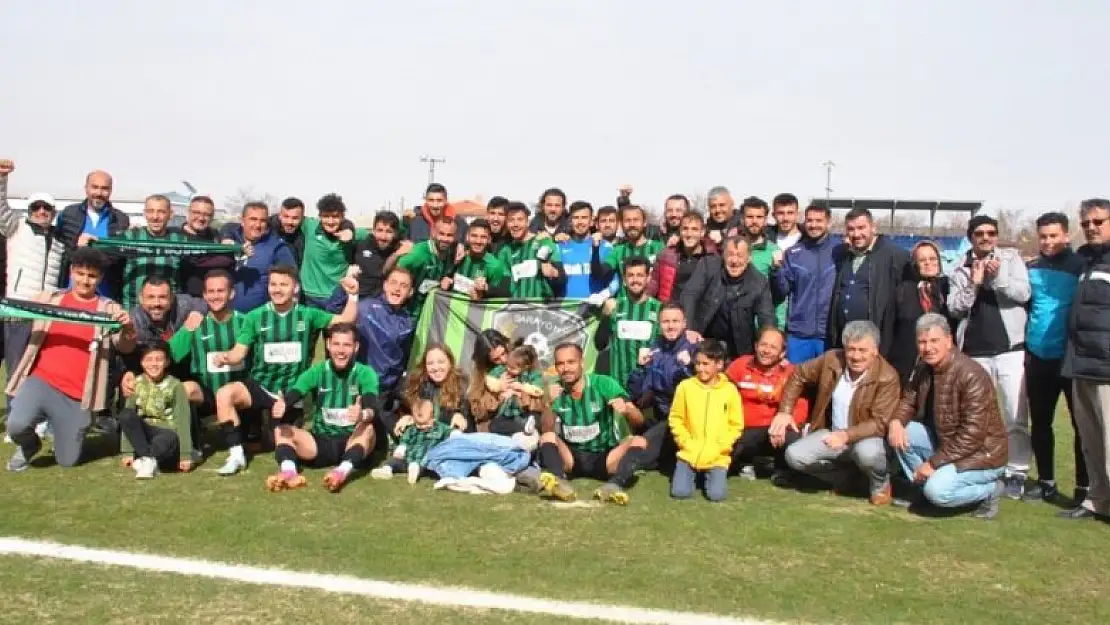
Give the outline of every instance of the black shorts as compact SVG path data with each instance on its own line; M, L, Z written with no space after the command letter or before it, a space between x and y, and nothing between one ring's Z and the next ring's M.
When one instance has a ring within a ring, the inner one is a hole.
M248 391L252 404L240 421L247 422L253 422L261 417L262 412L271 410L279 396L266 389L252 379L247 379L241 381ZM300 423L303 419L303 406L287 406L285 415L283 419L286 423Z
M604 481L610 477L606 467L606 460L612 449L601 452L593 452L583 451L569 446L573 460L573 467L568 473L568 477L582 477Z
M349 437L345 436L340 437L311 433L317 449L316 457L307 464L315 468L328 468L336 466L342 461L342 457L345 453Z
M197 385L202 395L202 399L200 403L194 405L196 415L201 419L216 415L216 406L215 393L199 381L191 378L190 381Z

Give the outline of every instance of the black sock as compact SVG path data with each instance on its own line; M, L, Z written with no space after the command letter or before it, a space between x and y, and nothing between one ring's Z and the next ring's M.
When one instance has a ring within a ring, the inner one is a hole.
M221 430L223 431L226 443L229 447L242 446L242 435L238 425L229 422L225 422L220 425Z
M611 477L610 481L624 488L631 482L634 475L639 469L647 450L637 447L630 447L618 464L616 473Z
M347 449L341 458L341 461L350 462L352 466L357 467L363 460L366 454L365 450L361 444L356 444Z
M274 453L275 460L279 466L285 461L289 461L296 462L297 458L295 450L293 446L288 444L283 443L276 446Z
M563 459L556 444L552 443L544 443L540 445L539 452L540 463L542 467L559 478L566 479Z

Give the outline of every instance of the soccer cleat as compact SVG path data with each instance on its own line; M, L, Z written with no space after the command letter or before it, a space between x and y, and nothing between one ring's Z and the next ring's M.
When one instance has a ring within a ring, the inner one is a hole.
M324 478L324 487L331 492L336 493L340 491L344 485L348 477L348 473L337 469L332 469Z
M576 501L577 495L573 488L565 479L559 478L553 474L545 471L541 473L538 480L541 487L541 493L560 501L569 502Z
M985 520L990 520L996 518L999 512L1000 499L1006 491L1007 486L1002 480L997 481L993 490L987 498L982 501L972 515L973 517Z
M419 479L421 472L421 467L419 463L413 462L408 464L407 471L407 480L409 484L416 484Z
M391 467L387 465L383 465L372 470L370 474L373 479L386 480L391 479L393 473Z
M266 488L272 492L278 492L284 490L293 490L301 487L305 485L307 481L305 477L294 471L281 471L268 477L266 481Z
M231 454L227 459L223 466L220 467L217 472L221 476L231 476L236 474L243 469L246 468L246 463L245 458L234 454Z
M137 479L150 479L154 478L157 471L157 462L154 458L148 457L137 458L133 463L133 467L135 471Z
M618 505L627 505L630 500L629 494L619 486L611 482L607 482L595 491L593 497L597 500L606 503L610 503Z

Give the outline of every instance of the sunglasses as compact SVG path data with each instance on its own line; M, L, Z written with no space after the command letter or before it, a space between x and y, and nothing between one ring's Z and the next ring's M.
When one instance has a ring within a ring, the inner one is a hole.
M48 204L42 203L36 203L29 206L28 209L31 212L54 212L54 208Z
M1094 218L1086 220L1081 220L1080 225L1084 230L1093 224L1096 228L1102 227L1107 221L1110 221L1110 218Z
M997 230L978 230L973 232L973 236L976 238L992 238L997 237Z

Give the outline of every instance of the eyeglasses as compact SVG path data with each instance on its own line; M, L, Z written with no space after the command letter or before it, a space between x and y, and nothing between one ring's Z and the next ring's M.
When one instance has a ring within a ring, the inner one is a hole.
M54 208L48 204L42 203L36 203L29 206L28 209L31 212L54 212Z
M972 233L975 238L992 238L997 237L997 230L977 230Z
M1081 228L1086 229L1093 224L1097 228L1101 227L1108 221L1110 221L1110 218L1093 218L1086 220L1081 220L1080 223Z

